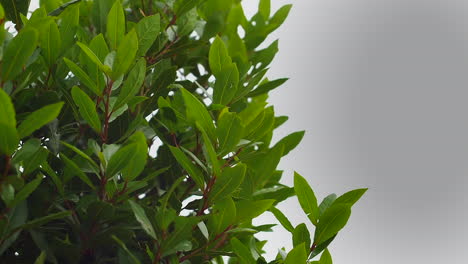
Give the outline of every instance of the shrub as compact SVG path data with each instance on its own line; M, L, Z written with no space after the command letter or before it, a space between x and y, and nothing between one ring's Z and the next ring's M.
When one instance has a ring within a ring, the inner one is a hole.
M284 83L286 79L269 80L265 76L269 65L278 50L277 40L262 50L258 47L268 35L280 26L288 15L291 5L284 6L274 13L270 14L270 0L261 0L258 12L248 21L239 0L199 0L123 1L115 0L81 1L41 0L41 7L26 17L29 1L0 0L0 54L1 58L0 81L0 261L6 263L224 263L267 263L262 255L265 242L256 238L255 233L271 231L272 224L253 226L252 219L267 211L272 212L284 228L291 232L294 247L289 253L281 249L276 259L269 263L332 263L327 247L348 221L352 206L364 193L365 189L354 190L341 196L329 195L319 204L307 181L296 172L293 188L281 184L282 171L276 170L280 159L298 145L304 135L303 131L292 133L275 144L271 143L273 131L288 119L284 116L275 116L274 108L267 103L267 93ZM294 227L275 205L294 195L315 228L313 237L304 223ZM312 261L322 252L320 260ZM239 34L241 27L246 34Z

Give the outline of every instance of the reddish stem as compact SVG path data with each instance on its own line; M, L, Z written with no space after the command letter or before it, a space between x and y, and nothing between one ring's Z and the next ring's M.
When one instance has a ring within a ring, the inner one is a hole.
M109 122L111 116L113 112L111 111L109 111L110 97L112 90L112 86L114 82L113 80L109 80L105 92L106 97L105 104L105 113L104 130L101 136L103 143L107 143L108 136Z
M107 179L104 174L103 176L102 174L101 178L100 187L100 195L99 193L100 200L104 200L106 196L106 194L105 187L107 183Z
M75 210L73 205L71 204L69 200L66 200L64 201L66 206L69 210L71 210L73 218L77 224L80 224L80 222L77 214Z
M226 160L225 164L223 164L222 168L224 168L228 166L229 166L232 161L237 156L242 152L243 148L240 148L237 152Z
M197 216L199 216L203 215L205 210L209 207L209 194L216 180L216 176L213 176L208 183L203 193L203 205L200 211L198 211Z
M317 245L316 244L312 244L311 249L310 247L310 252L311 252L315 249Z
M147 62L150 64L155 64L162 56L168 52L169 52L170 49L179 39L178 35L174 40L167 44L166 45L164 49L153 57L151 57L147 58Z
M173 133L171 133L171 135L173 142L176 147L179 147L179 144L178 144L176 135Z
M115 204L116 203L118 198L124 194L127 190L128 180L125 180L123 188L116 194L114 196L110 202L113 204Z
M191 253L187 255L180 258L178 262L182 262L191 258L195 256L203 250L209 247L209 245L215 242L219 239L221 238L221 241L219 242L215 245L215 249L220 246L221 246L223 242L227 239L227 232L232 229L232 227L234 226L230 225L224 231L220 233L212 240L211 240L206 244L202 247L199 248L195 250Z

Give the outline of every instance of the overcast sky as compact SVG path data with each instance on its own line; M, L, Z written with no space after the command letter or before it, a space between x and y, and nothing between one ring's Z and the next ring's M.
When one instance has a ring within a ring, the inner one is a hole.
M280 166L286 171L285 182L292 185L292 171L296 170L307 177L320 199L333 192L340 194L347 190L362 187L370 187L369 191L354 208L348 225L337 237L330 248L335 264L446 263L466 263L468 253L463 247L468 245L467 214L468 131L468 2L448 0L332 0L273 1L275 8L286 3L294 3L290 16L284 25L273 37L280 39L280 50L269 74L269 78L290 77L286 84L272 93L271 99L277 113L289 115L291 120L277 132L281 137L292 131L306 129L306 135L300 147L287 156ZM294 217L294 225L306 220L294 198L279 206ZM279 227L277 232L264 237L271 239L271 250L291 238ZM246 0L246 4L253 7L256 1Z

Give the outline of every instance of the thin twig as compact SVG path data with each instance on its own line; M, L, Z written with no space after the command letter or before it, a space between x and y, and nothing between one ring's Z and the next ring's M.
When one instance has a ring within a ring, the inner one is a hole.
M212 240L211 240L206 244L202 247L199 248L195 250L191 253L180 258L178 262L182 262L191 258L195 256L202 251L210 246L210 244L214 243L215 242L222 237L221 244L226 240L227 236L227 232L233 228L232 224L231 226L230 224L224 231L220 233ZM218 245L219 244L221 243L219 243L218 242L215 246L216 249Z

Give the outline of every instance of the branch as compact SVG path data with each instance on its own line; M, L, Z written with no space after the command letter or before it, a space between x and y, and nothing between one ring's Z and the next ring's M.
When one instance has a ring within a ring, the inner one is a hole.
M108 136L109 122L111 116L113 112L114 111L110 111L109 113L110 96L112 92L112 86L114 82L115 81L109 80L105 92L106 97L105 104L105 115L104 126L104 130L101 135L101 140L102 138L103 143L107 143Z
M179 262L183 263L182 262L191 258L195 256L203 250L209 247L209 245L215 242L219 239L222 238L220 242L218 242L215 246L215 248L219 247L226 239L227 237L227 232L233 228L233 227L234 226L230 225L222 232L217 235L214 239L207 242L204 246L199 248L195 250L191 253L180 258L179 261Z
M79 2L81 2L81 0L72 0L60 6L56 9L48 13L48 16L57 16L61 14L68 6L75 4Z

